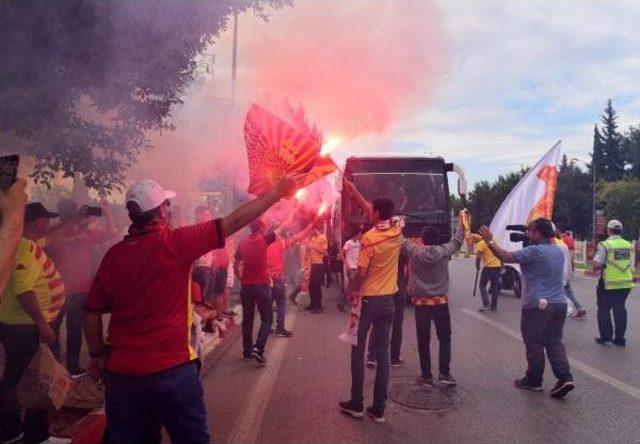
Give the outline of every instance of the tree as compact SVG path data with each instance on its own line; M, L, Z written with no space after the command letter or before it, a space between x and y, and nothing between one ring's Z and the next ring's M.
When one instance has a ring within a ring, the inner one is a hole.
M618 131L617 114L613 107L611 98L609 99L601 119L602 125L602 137L604 156L605 169L603 179L611 181L620 180L624 175L624 171L625 165L622 144L622 136Z
M593 174L593 167L596 171L596 177L600 179L605 178L606 165L605 152L604 144L602 136L598 128L597 124L594 125L593 148L591 156L592 159L590 169L591 174Z
M640 226L640 180L635 178L626 178L619 181L602 183L598 191L598 200L604 208L607 219L617 219L622 222L625 236L629 239L638 237Z
M251 8L264 16L264 6L279 7L291 0L227 0L205 1L159 0L149 1L55 0L44 2L32 0L4 0L0 5L0 135L23 153L37 158L34 178L38 183L48 185L57 172L62 171L66 177L80 172L88 186L102 192L110 192L122 185L126 170L148 146L146 135L148 131L172 130L171 109L181 103L185 88L193 78L197 57L225 27L234 9L241 11Z
M499 176L494 183L483 181L477 183L469 194L468 206L471 212L473 225L473 229L476 230L483 224L489 224L502 203L513 189L526 173L528 169L524 168L517 172L511 172L503 176Z
M563 155L558 174L558 185L554 202L553 219L556 223L566 229L571 229L577 237L584 238L590 233L591 217L587 216L592 214L592 183L591 176L588 172L584 172L574 164L568 160L567 156Z
M624 150L627 156L627 160L631 167L628 173L632 176L640 179L640 126L632 126L624 139Z

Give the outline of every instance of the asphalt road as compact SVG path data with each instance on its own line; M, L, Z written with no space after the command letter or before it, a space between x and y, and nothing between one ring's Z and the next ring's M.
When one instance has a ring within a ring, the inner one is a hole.
M564 400L552 399L547 393L555 381L548 367L544 382L545 392L536 394L513 387L513 380L522 376L525 368L524 347L519 337L520 301L507 292L500 298L497 313L479 314L480 297L472 298L474 260L459 258L451 262L451 300L453 339L452 372L460 385L451 391L438 393L455 403L452 409L435 411L409 409L389 399L386 412L387 422L380 426L367 418L356 420L339 413L337 402L348 398L350 386L349 347L338 339L346 317L335 309L337 290L325 292L325 313L315 316L301 309L301 305L289 307L287 325L296 335L292 338L270 338L266 355L269 362L263 369L242 360L240 341L236 340L205 375L204 381L210 424L215 442L314 443L543 443L640 443L640 305L634 300L640 292L635 289L628 301L629 323L626 348L596 345L597 329L595 315L595 280L582 277L574 278L575 291L589 312L589 318L579 321L568 319L565 328L565 342L577 388ZM404 383L419 375L413 309L407 306L405 314L403 353L406 365L391 369L391 385ZM365 403L371 402L374 371L366 370ZM432 336L432 361L437 367L437 347Z

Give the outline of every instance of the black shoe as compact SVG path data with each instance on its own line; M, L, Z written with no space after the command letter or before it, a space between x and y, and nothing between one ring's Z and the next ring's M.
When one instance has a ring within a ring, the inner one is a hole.
M419 377L418 379L418 383L432 388L435 388L435 384L432 377L426 377L428 378L423 377Z
M311 311L315 310L314 309L314 306L313 308L310 304L309 306L304 307L304 310Z
M487 306L484 306L478 309L478 311L482 313L483 312L491 311L492 310L491 307Z
M390 366L393 367L399 367L403 365L404 365L405 361L401 358L396 358L398 359L392 359L390 363Z
M248 361L253 359L252 354L251 352L247 353L243 353L243 359L244 361Z
M543 388L541 384L540 383L536 384L535 384L526 376L521 379L517 380L514 382L515 386L521 389L529 390L537 392L542 392Z
M358 419L364 416L363 410L363 406L358 404L351 400L349 401L343 401L339 402L340 410L344 413Z
M367 406L366 412L369 417L375 422L379 424L383 424L386 420L384 416L384 412L373 408L372 406L368 407Z
M318 314L323 313L323 309L321 308L314 308L316 309L312 309L311 312L313 314Z
M560 379L550 391L550 396L556 398L563 398L571 391L575 388L575 384L571 381L560 381Z
M626 345L626 339L623 338L619 339L617 338L613 340L613 344L620 347L625 347Z
M595 340L595 342L601 345L605 345L609 342L611 342L611 340L600 338L602 337L596 337Z
M293 335L293 333L292 332L287 330L283 327L284 328L276 328L275 332L276 336L285 337L292 337Z
M261 353L256 349L254 349L251 356L256 362L259 366L265 366L267 363L266 359L264 358L263 353Z
M297 305L296 299L296 295L293 294L289 296L289 300L295 305Z
M454 386L457 385L457 381L453 378L451 374L440 374L438 378L438 382L442 384L450 386Z
M366 367L372 369L376 368L377 364L377 362L373 359L370 358L367 360Z
M87 373L85 369L81 368L73 368L75 369L68 369L71 379L77 380L87 375Z
M340 312L345 313L347 311L345 306L346 305L338 303L340 304L337 304L337 308Z

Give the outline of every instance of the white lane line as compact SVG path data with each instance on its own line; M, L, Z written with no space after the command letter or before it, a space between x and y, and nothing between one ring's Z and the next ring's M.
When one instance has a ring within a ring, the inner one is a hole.
M631 396L640 399L640 389L637 388L623 382L574 358L568 357L569 362L571 366L578 369L596 379L606 383ZM468 315L489 325L518 340L522 340L521 334L514 330L499 323L480 314L466 308L462 308L461 311Z
M229 442L234 443L252 443L256 442L264 419L268 403L271 397L276 379L283 360L287 344L292 339L284 338L277 338L273 335L268 340L274 345L268 349L269 353L266 356L268 363L262 374L259 378L248 399L244 409L241 413L234 427L233 432L230 436ZM298 310L292 310L287 312L287 319L292 328L295 322Z

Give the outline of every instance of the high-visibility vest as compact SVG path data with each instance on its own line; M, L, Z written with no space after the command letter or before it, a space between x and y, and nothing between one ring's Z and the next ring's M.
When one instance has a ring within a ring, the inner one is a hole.
M604 283L607 290L624 289L634 288L633 277L634 268L631 259L631 244L627 241L621 238L611 238L600 243L606 249L606 259L603 274Z

